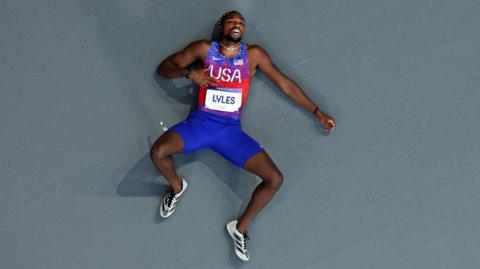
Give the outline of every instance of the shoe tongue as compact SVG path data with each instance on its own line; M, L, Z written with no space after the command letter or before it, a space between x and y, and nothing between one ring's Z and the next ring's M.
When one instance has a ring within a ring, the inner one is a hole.
M242 234L240 231L236 230L236 232L237 232L239 236L243 237L245 239L249 239L247 234L247 230L246 232Z

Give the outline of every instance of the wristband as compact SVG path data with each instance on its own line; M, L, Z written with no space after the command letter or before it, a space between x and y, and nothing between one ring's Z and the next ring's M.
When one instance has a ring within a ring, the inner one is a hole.
M319 107L317 106L313 112L313 115L317 115L315 114L319 111Z

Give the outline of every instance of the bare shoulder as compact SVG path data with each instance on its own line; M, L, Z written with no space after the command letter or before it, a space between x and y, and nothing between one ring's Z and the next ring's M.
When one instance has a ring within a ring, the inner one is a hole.
M208 51L210 47L211 41L202 39L203 40L198 40L191 43L185 47L184 51L187 51L197 55L199 54L203 54Z
M255 68L260 66L268 65L271 61L270 57L265 49L263 49L260 45L254 44L248 44L248 55L250 64Z
M268 54L265 49L263 49L260 45L256 44L248 44L248 52L250 57L259 58L269 57Z

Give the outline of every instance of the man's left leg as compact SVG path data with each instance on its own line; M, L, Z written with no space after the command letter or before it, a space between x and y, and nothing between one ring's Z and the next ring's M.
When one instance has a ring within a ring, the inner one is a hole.
M246 231L248 226L261 210L265 207L282 184L283 180L283 175L265 151L263 151L256 154L247 161L244 166L244 169L259 176L262 180L262 181L255 189L245 210L239 219L238 218L237 230L242 233Z
M251 199L241 217L237 220L230 221L227 225L227 229L233 241L236 255L241 259L247 262L250 258L245 241L247 239L246 232L248 226L257 215L268 203L272 198L275 193L280 187L283 181L283 176L279 170L267 154L267 153L262 150L248 159L243 166L244 169L257 175L262 179L262 182L257 186L252 195Z
M237 128L233 127L227 131L219 133L215 140L215 142L211 148L237 166L255 174L263 180L255 189L245 210L238 220L233 220L227 223L227 229L234 243L234 249L237 256L244 261L248 261L250 257L247 250L246 241L247 238L246 233L247 227L262 209L266 206L283 182L283 175L265 151L262 146L247 134L241 130L240 125Z

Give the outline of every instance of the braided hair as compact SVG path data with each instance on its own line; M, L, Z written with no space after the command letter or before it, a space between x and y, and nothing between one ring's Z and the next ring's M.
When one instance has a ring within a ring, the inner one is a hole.
M231 10L225 13L219 18L218 23L219 26L223 26L224 21L232 14L238 14L244 21L244 19L240 12L239 12L235 10Z

